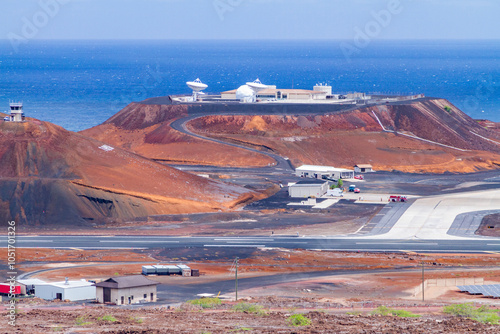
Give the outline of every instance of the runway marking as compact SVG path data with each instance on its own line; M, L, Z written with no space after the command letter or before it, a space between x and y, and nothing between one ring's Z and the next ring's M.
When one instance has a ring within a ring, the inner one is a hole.
M487 244L487 246L500 246L500 244Z
M70 247L69 249L73 250L82 251L84 250L80 248L78 248Z
M119 240L115 241L111 240L99 240L100 243L179 243L179 241L166 241L158 240L154 241L148 240L143 241L137 240Z
M33 242L50 242L50 243L54 241L52 240L29 240L25 241L30 243ZM17 240L20 241L22 242L22 240Z
M81 247L82 250L145 250L149 248L139 247ZM50 247L50 249L72 249L74 248L68 247ZM37 249L40 247L23 247L21 248L33 249Z
M232 245L225 244L221 245L204 245L204 247L256 247L254 248L262 247L266 247L266 245L246 245L248 244L242 245Z
M275 241L274 239L270 238L215 238L214 241L251 241L249 240L258 241Z
M485 253L496 254L500 254L500 252L492 251L485 251Z
M401 242L389 243L391 245L421 245L419 246L426 245L436 246L439 244L437 243L431 243L421 242L423 243L415 242L413 243ZM356 245L379 245L382 243L378 242L356 242Z

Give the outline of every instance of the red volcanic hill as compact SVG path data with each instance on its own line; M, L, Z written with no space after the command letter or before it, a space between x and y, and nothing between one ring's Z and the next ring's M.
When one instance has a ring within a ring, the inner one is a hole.
M175 120L188 115L188 105L153 105L138 103L132 103L102 124L80 132L85 135L102 141L114 146L121 147L154 160L163 162L187 164L259 167L274 163L274 160L264 155L225 145L218 144L186 135L171 128L170 124Z
M470 172L500 167L500 136L498 132L487 129L445 100L439 99L423 99L411 102L365 107L356 110L311 116L267 115L241 116L225 116L215 115L196 119L188 123L188 127L193 131L204 135L255 146L270 147L278 154L289 157L294 165L311 164L319 164L350 168L358 163L369 163L379 170L397 170L409 172Z
M4 221L15 220L21 225L72 225L129 220L137 217L159 214L205 212L228 209L237 204L253 198L254 194L243 188L225 184L185 173L119 148L107 147L100 141L67 131L60 127L50 123L29 119L25 123L0 122L0 218Z
M170 125L173 120L187 116L190 111L215 115L192 120L187 125L191 131L207 136L272 151L290 159L294 165L317 164L351 168L354 164L369 163L379 170L397 170L409 172L469 172L497 168L500 164L500 133L485 127L483 123L477 122L447 101L442 99L425 98L419 100L364 107L353 110L344 110L334 105L300 105L244 104L170 105L152 104L148 101L131 104L104 123L81 133L112 145L127 149L155 160L173 162L226 166L263 166L273 162L270 158L240 149L195 138L172 129ZM229 116L216 115L220 111L236 114ZM299 114L309 110L310 116Z

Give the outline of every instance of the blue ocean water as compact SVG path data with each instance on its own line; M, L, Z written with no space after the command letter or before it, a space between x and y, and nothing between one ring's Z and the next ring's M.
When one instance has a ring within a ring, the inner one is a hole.
M374 41L347 58L342 51L342 41L43 41L35 40L21 46L16 53L8 41L0 41L0 111L7 111L9 100L23 101L26 115L58 124L69 130L78 131L100 124L132 101L139 101L151 97L190 92L184 82L199 78L210 86L206 92L218 92L235 88L258 77L262 82L284 88L310 89L318 82L331 83L335 92L423 93L429 96L446 98L474 118L485 118L500 122L500 41Z

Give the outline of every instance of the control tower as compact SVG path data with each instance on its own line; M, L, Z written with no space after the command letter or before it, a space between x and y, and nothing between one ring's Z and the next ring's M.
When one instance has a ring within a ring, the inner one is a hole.
M26 119L25 118L23 110L23 103L21 102L11 102L10 105L10 118L9 120L13 122L22 122Z

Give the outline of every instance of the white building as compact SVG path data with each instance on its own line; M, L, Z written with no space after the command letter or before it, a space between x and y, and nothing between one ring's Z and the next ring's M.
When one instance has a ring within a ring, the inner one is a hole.
M5 117L4 119L5 121L18 122L22 122L26 119L25 118L23 110L23 104L19 102L11 102L10 105L10 115Z
M93 284L84 280L76 281L71 281L67 280L62 282L57 282L51 283L38 280L19 280L20 283L26 286L26 289L33 288L35 296L43 299L50 300L58 299L63 300L77 301L86 300L91 300L96 299L96 289Z
M273 100L311 101L316 100L327 100L327 91L295 89L285 89L267 88L251 95L251 91L246 86L242 86L236 90L227 91L221 93L221 98L227 100L239 100L245 102L254 102L255 99L260 101Z
M329 188L328 181L313 179L305 179L307 180L302 180L296 183L289 186L289 196L295 198L303 198L314 197L318 198L326 194Z
M296 168L296 176L301 177L315 178L320 179L329 178L337 180L340 179L350 179L354 178L354 171L349 169L337 168L329 166L305 165Z
M373 172L373 168L372 165L368 164L358 164L354 166L354 171L357 173L364 173Z

